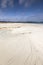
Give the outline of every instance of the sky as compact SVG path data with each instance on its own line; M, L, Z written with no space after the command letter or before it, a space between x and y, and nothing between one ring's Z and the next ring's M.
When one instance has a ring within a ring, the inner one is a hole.
M18 21L33 21L36 22L34 21L39 22L43 21L43 0L0 0L0 21L15 21L13 22Z

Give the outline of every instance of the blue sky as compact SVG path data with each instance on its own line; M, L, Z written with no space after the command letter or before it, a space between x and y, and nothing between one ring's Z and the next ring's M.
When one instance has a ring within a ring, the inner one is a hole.
M37 21L35 22L39 21L37 22L43 21L43 0L0 0L0 21Z

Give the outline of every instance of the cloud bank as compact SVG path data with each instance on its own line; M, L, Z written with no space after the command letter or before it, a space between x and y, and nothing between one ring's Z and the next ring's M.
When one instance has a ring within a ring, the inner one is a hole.
M31 6L34 2L38 2L42 0L18 0L18 4L20 5L24 5L26 7ZM2 8L6 8L7 6L8 5L12 7L15 6L15 0L1 0L1 6Z

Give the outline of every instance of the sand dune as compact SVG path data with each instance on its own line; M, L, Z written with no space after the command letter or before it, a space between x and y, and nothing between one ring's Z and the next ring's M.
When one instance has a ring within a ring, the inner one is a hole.
M0 65L43 65L43 24L28 24L14 23L6 23L8 24L3 23L5 24L0 24Z

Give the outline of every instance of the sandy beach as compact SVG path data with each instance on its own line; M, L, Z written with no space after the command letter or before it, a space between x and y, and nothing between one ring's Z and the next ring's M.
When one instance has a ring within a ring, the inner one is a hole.
M0 23L0 65L43 65L43 24L35 24L21 23Z

